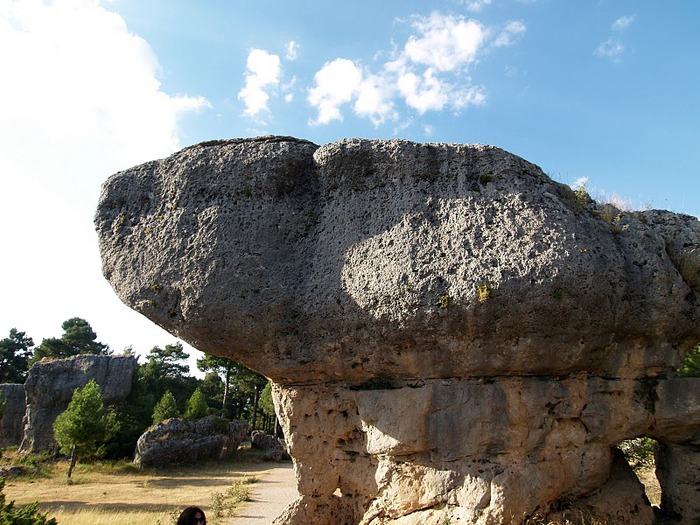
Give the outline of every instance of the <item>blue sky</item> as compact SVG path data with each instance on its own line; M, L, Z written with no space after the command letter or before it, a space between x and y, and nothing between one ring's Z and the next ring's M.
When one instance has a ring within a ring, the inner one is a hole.
M92 218L102 182L112 173L204 140L274 134L298 136L321 144L346 137L401 138L426 142L486 143L502 147L541 166L552 178L573 185L584 182L592 196L634 208L655 207L700 216L700 38L697 32L700 3L693 0L666 2L642 0L400 0L337 2L310 0L301 1L67 0L0 0L0 244L3 248L0 277L0 337L16 326L36 340L61 335L60 323L71 316L85 317L116 352L131 344L139 351L174 341L172 337L121 304L101 275Z

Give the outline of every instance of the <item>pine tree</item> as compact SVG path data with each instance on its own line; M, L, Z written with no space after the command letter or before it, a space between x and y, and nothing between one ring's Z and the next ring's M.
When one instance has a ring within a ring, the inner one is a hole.
M66 410L57 417L53 426L54 436L63 453L70 453L71 457L68 473L68 478L70 478L78 456L94 452L99 445L107 441L119 429L114 413L105 409L99 386L93 378L81 389L76 389Z
M164 420L180 416L175 398L169 390L167 390L155 407L153 413L153 423L154 425Z
M201 389L198 387L189 399L187 403L187 408L185 414L185 418L192 421L200 419L204 417L208 414L208 407L205 396Z

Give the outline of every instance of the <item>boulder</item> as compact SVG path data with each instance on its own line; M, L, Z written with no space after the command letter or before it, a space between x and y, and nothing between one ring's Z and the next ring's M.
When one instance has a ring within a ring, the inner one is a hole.
M594 202L585 193L551 180L540 168L495 146L350 139L321 146L287 136L207 142L114 175L104 184L96 217L104 273L123 302L202 351L236 360L272 379L275 403L295 466L300 496L275 523L282 524L441 524L450 520L483 525L520 522L539 515L633 490L628 482L615 482L614 449L619 441L643 435L686 447L700 429L700 389L696 381L672 378L685 352L700 340L700 224L696 218L663 211L627 212ZM682 501L681 520L691 524L696 509ZM642 519L650 513L629 511L622 520Z
M257 430L251 432L250 440L252 448L258 449L263 451L263 459L271 461L279 461L286 457L285 443L282 440L263 431Z
M25 393L23 384L0 384L0 403L4 398L5 402L0 420L0 447L14 446L19 445L22 439L23 431L23 419L26 408Z
M193 463L199 461L228 457L236 451L241 443L247 436L247 424L243 421L236 420L230 421L213 416L208 416L197 421L189 421L176 418L168 419L152 427L139 437L134 462L141 467L158 467L176 464Z
M20 453L37 453L45 450L54 444L53 431L53 424L57 416L67 408L76 389L84 387L93 378L100 387L104 403L108 405L124 401L131 392L132 380L137 360L132 356L78 355L69 358L53 360L45 359L34 364L30 370L24 386L26 393L26 412L24 420L24 436L19 449Z

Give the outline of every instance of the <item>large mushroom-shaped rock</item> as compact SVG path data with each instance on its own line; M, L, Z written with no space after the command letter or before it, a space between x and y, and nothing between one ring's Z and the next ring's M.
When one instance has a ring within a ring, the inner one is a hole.
M663 212L624 213L549 179L537 166L493 146L419 143L403 141L345 140L322 146L288 137L205 142L115 175L104 184L96 219L105 276L125 303L201 350L239 361L273 379L276 406L294 462L300 496L276 522L280 524L386 524L443 523L452 519L475 524L516 523L563 507L609 499L610 487L630 486L613 466L614 445L627 438L648 434L664 443L695 447L700 427L700 380L672 378L685 351L700 340L700 223L692 217ZM674 507L691 516L698 510L685 502ZM642 521L652 513L639 512L634 519Z
M24 385L26 393L26 412L24 420L24 436L18 450L22 453L37 453L45 450L54 444L53 424L57 416L66 409L72 398L74 391L78 388L83 388L92 378L98 383L105 404L113 404L125 400L131 392L133 374L136 366L136 359L132 356L80 355L68 358L52 360L45 359L34 364L30 370Z

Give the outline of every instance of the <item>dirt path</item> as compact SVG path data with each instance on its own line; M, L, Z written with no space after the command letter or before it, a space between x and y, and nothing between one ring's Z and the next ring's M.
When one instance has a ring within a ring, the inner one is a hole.
M237 510L236 517L229 520L228 525L270 525L274 519L282 513L286 506L298 497L292 463L272 468L256 475L260 480L251 486L252 500Z

